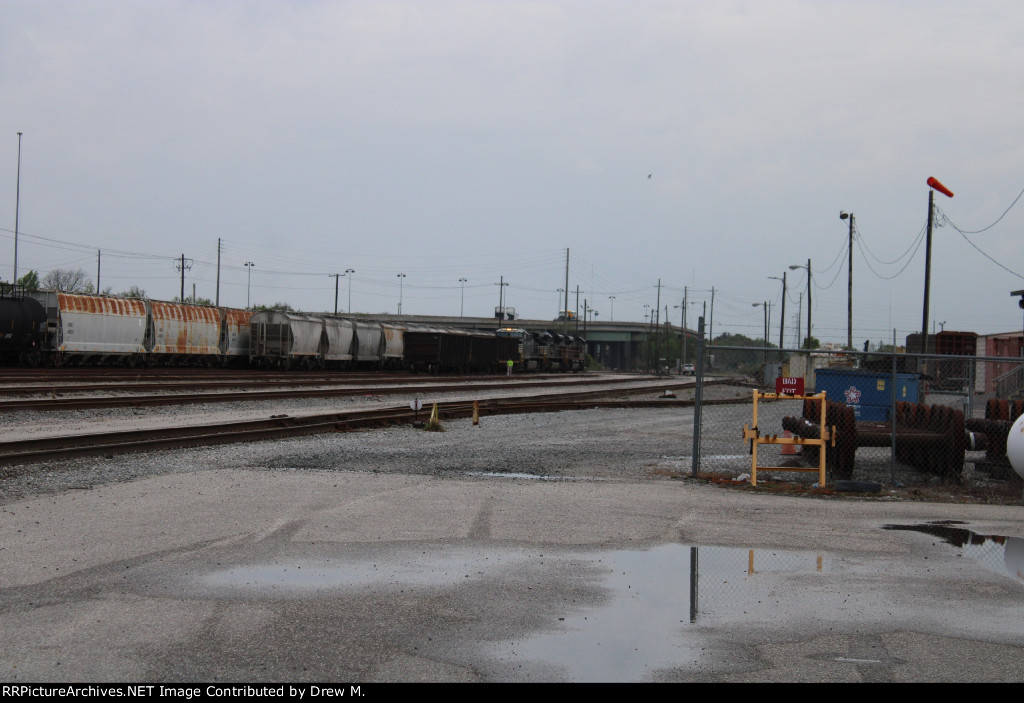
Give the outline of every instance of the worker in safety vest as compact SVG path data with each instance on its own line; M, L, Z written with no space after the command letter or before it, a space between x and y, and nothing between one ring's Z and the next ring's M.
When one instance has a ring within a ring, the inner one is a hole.
M508 359L506 363L507 363L507 376L511 376L512 374L513 367L514 363L512 359Z

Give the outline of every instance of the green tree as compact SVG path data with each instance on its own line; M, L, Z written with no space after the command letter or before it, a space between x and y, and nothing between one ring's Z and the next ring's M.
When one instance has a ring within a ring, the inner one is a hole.
M17 284L27 290L32 290L30 291L38 290L40 286L40 281L38 273L34 270L31 270L17 280Z
M131 298L144 299L147 297L145 289L143 289L136 285L132 285L128 290L117 294L117 297L126 298Z
M251 306L250 309L257 311L272 311L270 310L288 312L294 312L294 309L288 303L277 302L270 306L263 304L256 306Z
M188 304L210 306L214 304L212 300L203 297L191 298L187 298L183 301L181 301L180 296L176 296L172 298L172 302L185 302L183 303Z

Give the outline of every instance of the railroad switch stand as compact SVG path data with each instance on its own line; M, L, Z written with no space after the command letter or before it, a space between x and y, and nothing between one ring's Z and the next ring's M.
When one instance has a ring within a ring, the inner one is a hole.
M753 393L753 413L752 428L744 424L743 439L750 442L750 451L752 456L751 485L757 486L757 471L797 471L810 472L817 471L819 475L818 484L823 487L826 481L826 447L830 444L835 447L835 427L826 427L826 391L813 395L794 395L771 393L762 393L755 389ZM758 426L758 399L773 400L818 400L821 414L820 422L821 434L820 438L788 437L773 435L762 435ZM807 445L819 447L819 467L787 466L758 466L758 446L762 444L793 445L805 446Z

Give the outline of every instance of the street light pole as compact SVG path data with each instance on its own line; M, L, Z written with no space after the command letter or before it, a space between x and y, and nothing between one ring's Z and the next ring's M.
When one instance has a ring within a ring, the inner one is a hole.
M841 220L849 219L848 268L848 336L847 345L848 349L853 349L852 340L852 274L853 268L852 259L853 255L852 250L852 246L855 224L854 214L841 211L840 216Z
M243 264L247 269L247 310L250 306L250 300L251 278L251 269L254 265L254 262L248 261Z
M804 269L807 271L807 292L808 302L807 339L805 342L809 343L812 333L811 306L812 302L811 297L811 285L812 281L811 266L811 259L809 258L806 266L800 265L790 265L789 270Z
M352 314L351 301L351 284L352 278L350 274L355 273L355 269L347 268L345 274L348 279L348 314Z
M13 277L12 284L17 284L18 239L19 227L20 201L20 173L21 151L22 132L18 132L18 146L17 169L16 192L16 213L15 220L14 243Z
M616 297L617 296L608 296L608 297L610 301L611 308L610 313L610 321L614 321L614 301Z
M464 317L464 292L465 284L468 279L464 278L460 278L459 281L461 284L461 292L460 313L460 317Z
M402 313L402 303L403 293L404 279L407 275L403 273L400 273L395 276L398 277L400 281L400 300L398 306L398 315L400 316Z

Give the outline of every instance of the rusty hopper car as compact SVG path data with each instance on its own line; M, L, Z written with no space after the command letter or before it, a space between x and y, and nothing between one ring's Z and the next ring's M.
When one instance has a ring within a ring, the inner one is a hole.
M146 302L142 300L113 298L63 293L54 293L56 300L56 320L49 321L55 326L53 341L53 363L105 363L116 362L134 365L144 360L148 315Z
M221 329L219 346L224 364L248 363L250 340L250 328L249 321L252 313L246 310L227 308L219 308L221 319Z
M155 363L214 365L220 361L221 314L217 308L155 301L147 301L150 313L146 344L147 351L156 357Z

